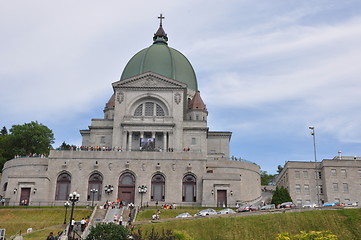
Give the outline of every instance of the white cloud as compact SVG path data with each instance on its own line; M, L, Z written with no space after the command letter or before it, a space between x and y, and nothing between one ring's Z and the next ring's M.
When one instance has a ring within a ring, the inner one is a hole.
M260 1L230 1L223 3L216 1L138 1L125 3L117 1L67 1L55 2L35 0L31 1L8 1L0 8L0 30L2 34L0 41L0 80L2 88L0 106L1 124L8 125L34 120L51 123L62 141L64 129L74 131L69 141L79 142L78 125L75 130L69 121L74 120L83 124L90 124L90 118L101 117L104 105L112 93L111 83L118 80L127 61L138 51L152 44L152 34L156 31L158 24L157 15L162 12L165 16L164 27L169 37L169 45L179 50L189 58L196 71L202 96L211 112L209 124L213 129L234 131L234 140L239 141L238 137L259 136L259 145L265 146L262 136L272 142L272 133L286 131L289 137L298 138L309 124L314 124L321 133L333 134L342 142L360 143L361 129L358 123L361 115L357 110L361 107L359 95L361 70L358 63L361 58L361 8L358 1ZM300 153L281 153L295 155Z

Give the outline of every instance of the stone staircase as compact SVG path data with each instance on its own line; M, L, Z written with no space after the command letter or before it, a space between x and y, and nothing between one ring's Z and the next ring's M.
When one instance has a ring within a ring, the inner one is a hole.
M100 223L104 222L105 216L106 218L107 210L105 209L101 209L97 207L96 207L93 212L90 218L90 220L84 232L82 233L81 238L81 239L85 239L88 234L89 234L90 228L98 223Z
M97 208L95 211L94 215L92 219L92 222L88 225L93 225L100 222L104 222L102 221L104 220L107 213L107 210L105 209L101 209Z
M108 211L105 218L104 222L108 223L110 222L114 222L114 215L117 215L119 220L119 217L122 213L123 212L123 208L115 208L113 209L108 209Z

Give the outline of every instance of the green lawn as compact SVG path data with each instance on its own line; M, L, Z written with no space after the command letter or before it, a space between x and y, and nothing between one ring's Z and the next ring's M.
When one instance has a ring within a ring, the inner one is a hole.
M291 212L262 215L246 216L234 216L224 217L188 219L158 223L152 223L135 226L145 231L149 231L154 227L156 231L161 231L164 229L176 230L185 232L195 240L222 240L233 239L237 240L248 239L254 240L265 239L270 240L275 239L278 233L285 232L296 234L302 231L309 231L313 230L322 231L329 230L338 236L340 240L347 239L361 239L361 209L340 209L338 210L323 210L289 213ZM28 227L32 227L34 231L41 229L43 230L24 236L24 239L40 240L45 238L50 231L56 232L63 229L62 224L64 220L64 209L46 208L21 209L7 208L0 208L0 228L6 228L8 238L19 230L25 232ZM169 210L161 210L161 219L173 218L180 213L185 212L192 214L198 212L200 208L180 208ZM138 214L137 221L148 221L156 210L149 208L142 211ZM75 210L75 219L79 220L83 217L90 215L89 209L80 208Z
M314 230L323 231L328 230L334 233L341 239L361 239L361 209L343 209L339 210L327 210L287 213L282 213L254 216L224 217L220 218L189 219L159 223L154 223L136 226L144 231L150 231L153 226L157 232L163 229L169 229L183 231L187 233L196 240L241 239L250 239L254 240L263 239L275 239L278 233L285 232L289 232L295 234L301 231L309 231Z
M26 231L30 226L35 231L46 228L51 227L48 229L44 230L41 232L35 232L31 234L24 236L24 239L45 239L49 232L52 231L55 233L62 230L65 227L62 225L64 221L65 209L63 208L28 208L24 209L20 208L0 208L0 228L6 229L6 237L8 238L13 235L20 230L22 233L26 233ZM91 215L91 211L89 209L79 208L74 209L74 220L81 220L81 218ZM68 211L67 218L69 222L70 211Z

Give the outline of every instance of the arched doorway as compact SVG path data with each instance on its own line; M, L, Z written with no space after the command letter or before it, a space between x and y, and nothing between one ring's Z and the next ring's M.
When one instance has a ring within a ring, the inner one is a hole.
M182 201L185 202L196 202L196 179L193 175L189 174L185 176L184 175L182 186L183 184L182 191Z
M56 192L55 200L67 200L70 192L71 181L71 177L70 174L66 173L61 173L58 177L57 179Z
M87 200L90 201L90 200L99 201L101 200L101 194L103 178L99 173L94 173L89 177L88 186L88 195ZM98 191L91 192L92 189L94 189Z
M120 176L119 180L118 193L118 199L124 202L123 203L123 204L134 203L135 191L135 179L134 175L128 172L129 173L124 173Z
M154 201L165 201L165 180L164 176L160 174L157 174L153 176L151 184L152 184L151 191L151 200Z

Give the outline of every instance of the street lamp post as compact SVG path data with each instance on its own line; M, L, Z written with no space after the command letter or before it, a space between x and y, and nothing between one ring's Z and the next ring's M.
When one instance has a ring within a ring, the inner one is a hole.
M143 198L143 194L147 192L147 187L144 185L140 186L138 186L138 190L141 195L141 208L142 206Z
M64 220L64 224L66 224L66 222L67 210L70 204L68 201L64 203L65 209L66 209L65 214Z
M112 185L106 185L105 188L105 193L109 194L108 195L113 192L114 188Z
M68 239L70 240L71 238L71 233L73 229L73 225L72 224L73 220L73 216L74 208L76 202L80 200L79 199L80 195L76 192L72 192L74 193L70 193L69 196L68 200L70 201L72 205L71 212L69 227L68 232Z
M98 190L96 189L91 189L90 191L92 194L92 208L94 204L94 197L96 192L97 194Z
M320 202L319 187L318 179L319 177L318 168L317 159L316 148L315 131L315 127L313 126L309 126L310 131L311 129L311 134L313 137L314 153L315 168L316 176L316 186L317 202L317 206L320 206Z

